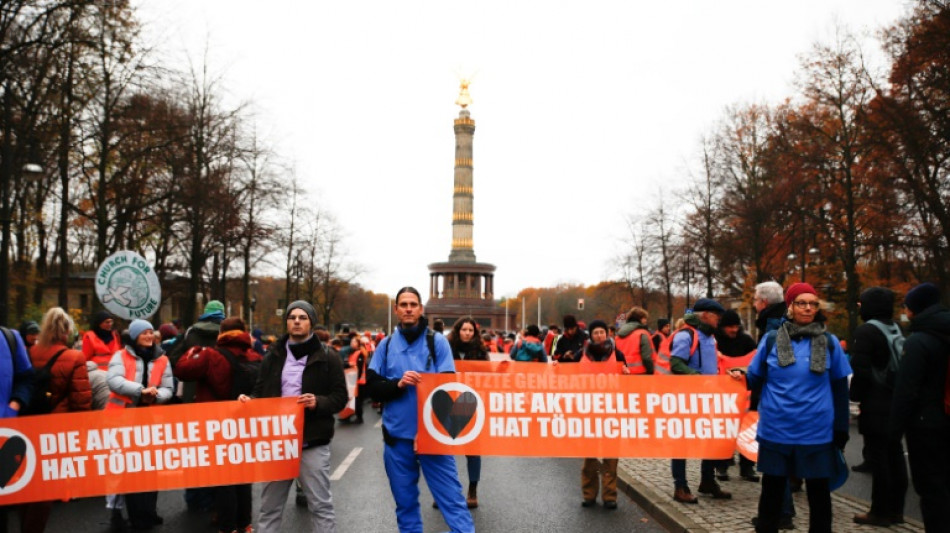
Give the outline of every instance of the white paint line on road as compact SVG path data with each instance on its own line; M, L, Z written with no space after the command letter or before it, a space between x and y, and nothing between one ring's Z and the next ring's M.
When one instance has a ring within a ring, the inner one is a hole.
M382 427L382 419L379 419L377 423L373 426L378 429Z
M341 479L347 470L361 452L363 448L359 447L355 447L337 468L330 477L330 481L337 481Z

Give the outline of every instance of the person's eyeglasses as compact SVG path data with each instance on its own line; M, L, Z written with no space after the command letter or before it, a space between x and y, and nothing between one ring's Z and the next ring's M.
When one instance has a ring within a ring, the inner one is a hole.
M307 320L309 316L305 315L295 315L291 316L288 316L287 319L289 321L300 321Z
M798 308L803 309L809 308L816 309L820 309L820 302L816 301L796 301L792 303Z

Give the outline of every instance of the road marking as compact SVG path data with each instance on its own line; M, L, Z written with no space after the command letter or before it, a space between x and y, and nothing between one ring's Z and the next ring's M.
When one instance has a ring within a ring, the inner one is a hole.
M377 423L373 426L376 428L381 428L382 426L382 419L379 419Z
M362 451L362 447L355 447L333 473L330 477L330 481L337 481L341 479L349 467L355 460Z

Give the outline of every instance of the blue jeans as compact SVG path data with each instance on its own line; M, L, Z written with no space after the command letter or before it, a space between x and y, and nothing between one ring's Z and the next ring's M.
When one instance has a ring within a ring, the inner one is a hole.
M688 488L688 483L686 479L686 459L671 459L671 469L675 488ZM701 462L701 481L715 481L714 472L716 466L722 460L715 460L703 459Z
M470 483L477 483L480 481L481 463L481 456L466 456L468 477Z

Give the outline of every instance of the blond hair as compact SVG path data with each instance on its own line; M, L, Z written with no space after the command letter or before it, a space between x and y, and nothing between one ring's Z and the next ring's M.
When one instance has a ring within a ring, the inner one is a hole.
M51 346L57 344L68 344L69 339L71 334L74 329L74 322L70 315L64 311L61 307L52 307L44 315L40 327L40 332L37 340L37 344L43 346Z

